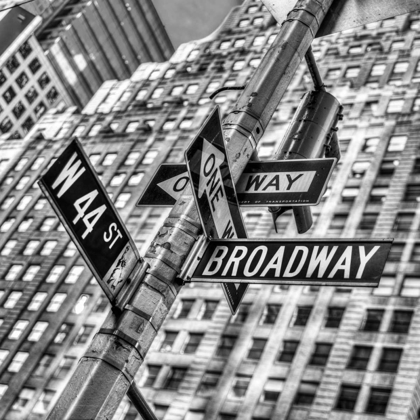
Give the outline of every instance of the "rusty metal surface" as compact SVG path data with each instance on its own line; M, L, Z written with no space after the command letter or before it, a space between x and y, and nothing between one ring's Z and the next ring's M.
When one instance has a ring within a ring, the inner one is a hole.
M354 28L370 23L419 10L420 10L420 0L335 0L328 12L316 36L319 37ZM282 23L286 18L289 12L295 8L296 0L261 0L264 4L278 22Z

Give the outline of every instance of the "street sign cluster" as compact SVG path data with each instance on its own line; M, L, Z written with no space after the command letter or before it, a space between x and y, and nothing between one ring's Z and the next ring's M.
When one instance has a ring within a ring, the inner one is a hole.
M235 187L231 174L225 146L219 110L216 106L185 152L185 164L162 164L152 178L138 201L137 206L174 206L190 181L206 241L205 245L183 270L183 281L220 282L224 291L232 313L236 312L250 283L269 284L305 284L377 287L392 243L391 239L375 240L249 240L239 206L305 206L319 204L336 162L335 158L249 162ZM40 185L69 234L113 305L119 307L130 286L128 280L136 266L145 264L139 255L134 243L77 139L74 139L57 160L40 179Z

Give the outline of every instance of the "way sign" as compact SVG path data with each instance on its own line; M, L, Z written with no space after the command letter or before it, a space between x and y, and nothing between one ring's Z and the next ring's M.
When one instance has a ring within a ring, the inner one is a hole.
M192 185L192 189L204 231L207 237L214 238L247 238L246 231L238 204L225 148L219 110L217 106L204 123L198 134L185 151L185 158ZM232 313L236 312L248 286L247 284L222 284Z
M236 187L238 203L242 206L276 206L284 204L298 206L317 205L321 199L336 162L335 158L323 158L321 159L285 160L275 161L252 161L248 163ZM173 206L187 184L189 179L186 164L162 164L158 169L145 189L143 194L136 206Z
M231 240L213 240L209 241L192 275L190 280L201 282L242 282L264 284L284 284L346 286L377 286L380 280L393 239L373 240L368 239L358 240L347 239L333 240L307 239L295 240L277 240L263 239Z
M113 304L118 306L120 292L125 291L128 285L126 281L138 261L141 260L136 247L113 205L105 189L99 179L77 139L74 139L55 162L39 180L39 185L49 201L107 296Z

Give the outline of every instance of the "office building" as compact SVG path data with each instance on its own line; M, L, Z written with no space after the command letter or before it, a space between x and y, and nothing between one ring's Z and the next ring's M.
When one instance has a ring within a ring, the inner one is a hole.
M360 288L276 285L250 287L236 316L232 316L219 285L184 285L135 380L159 418L166 420L357 419L417 419L419 407L420 263L419 146L420 14L413 13L316 40L313 47L325 85L344 105L344 117L338 133L343 155L330 180L329 187L320 205L313 208L315 224L308 233L298 236L292 216L286 214L278 220L278 234L274 230L270 214L263 207L243 210L249 237L270 238L395 238L379 288ZM221 86L244 86L280 28L259 2L248 0L233 11L214 39L182 45L167 63L142 64L129 80L105 82L81 113L71 107L64 112L48 111L6 164L0 177L0 322L0 419L40 419L53 406L110 307L35 182L54 156L59 155L73 134L79 137L142 254L170 211L164 208L139 208L134 205L155 170L163 162L182 162L184 150L217 102L223 115L230 111L241 91L222 91L212 102L207 96ZM259 157L266 160L274 153L303 94L313 87L305 62L301 64L259 144ZM115 420L140 419L127 399L121 404Z

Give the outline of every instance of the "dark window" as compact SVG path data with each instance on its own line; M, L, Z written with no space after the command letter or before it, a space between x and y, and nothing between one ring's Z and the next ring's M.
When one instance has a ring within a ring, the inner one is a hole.
M33 127L34 123L33 119L30 117L29 117L23 122L22 127L25 133L29 132L29 130Z
M414 311L408 310L409 311L403 310L394 310L389 329L388 331L390 332L399 333L407 333L409 329L413 312Z
M309 363L311 365L325 366L327 362L332 346L332 344L326 343L316 343L314 353L313 353Z
M411 183L406 185L406 189L403 201L410 202L418 202L420 198L420 185L416 183Z
M312 310L312 306L299 306L297 309L296 316L293 323L293 326L305 326L308 320Z
M4 92L3 97L6 103L8 103L8 104L15 98L16 94L13 88L11 87L10 87Z
M10 73L14 73L16 71L20 64L16 56L13 56L6 62L6 66Z
M12 111L17 120L18 119L19 119L25 111L26 109L20 100L13 108Z
M400 348L383 348L381 358L377 370L384 372L397 372L399 363L403 350Z
M378 217L378 213L363 213L363 217L360 223L359 228L359 229L367 231L372 231L376 223L376 221Z
M44 354L41 359L38 363L32 374L33 377L40 377L44 376L46 372L49 368L51 366L52 362L54 359L54 355L46 354Z
M43 89L47 86L51 79L50 78L46 72L44 72L38 80L38 83L42 90Z
M212 319L214 313L217 307L219 302L217 301L205 300L203 304L204 306L204 311L201 317L201 319L206 320Z
M203 376L203 377L199 386L198 393L200 395L208 395L208 394L213 392L217 387L218 381L221 374L220 372L207 371Z
M2 133L6 133L9 132L13 125L11 121L7 116L6 118L4 118L0 125L0 130Z
M168 375L162 388L162 389L173 390L178 390L179 386L184 378L187 371L187 369L185 368L176 368L172 367Z
M384 312L384 310L380 309L368 309L364 318L362 322L361 330L366 331L379 331L380 326Z
M232 388L232 396L236 397L237 398L243 398L245 395L249 385L250 381L250 376L238 375L234 380Z
M404 246L404 244L398 243L393 243L391 247L391 249L388 256L388 261L396 261L396 262L400 261L403 252Z
M38 93L35 87L31 87L25 95L26 98L29 103L32 104L38 96Z
M360 386L348 385L341 385L341 391L335 408L338 410L342 410L353 411L357 400L360 389Z
M186 300L180 300L173 316L173 318L178 319L183 318L187 318L188 315L194 303L194 300L190 300L184 299Z
M76 357L68 356L64 356L61 360L59 365L55 371L53 377L56 379L65 379L68 374L76 360Z
M7 80L6 77L2 71L0 69L0 86L2 86L6 81Z
M52 104L56 101L59 95L58 96L58 92L55 87L52 87L48 92L46 96L49 104L51 105Z
M105 312L108 308L109 307L109 303L108 298L107 298L104 296L100 296L92 310L92 312L97 313L101 313Z
M28 42L24 42L19 49L19 51L21 55L24 59L28 57L32 51L32 49Z
M372 351L372 347L368 346L354 346L352 352L347 368L349 369L362 370L366 370L370 357Z
M216 351L216 356L223 357L228 357L230 354L235 344L237 338L236 336L226 335L222 335L218 347Z
M187 354L191 354L195 353L203 337L203 334L199 333L190 333L189 335L189 339L184 349L184 353Z
M262 324L274 324L280 311L281 307L281 305L275 304L268 304L264 309L264 310L261 321Z
M35 74L41 67L41 65L38 59L36 58L29 63L29 67L32 73Z
M29 80L29 79L25 72L23 72L17 77L16 81L19 87L22 88L26 85Z
M239 307L237 313L233 316L231 318L230 322L232 323L236 323L241 324L245 322L248 316L250 310L251 304L247 303L242 303Z
M295 405L303 405L308 406L312 405L313 401L315 397L316 391L319 384L315 382L306 382L302 381L299 386L294 402Z
M285 362L292 362L298 346L299 345L299 341L289 340L283 342L283 348L278 358L278 361Z
M35 107L34 111L37 117L38 118L39 118L45 113L46 109L46 108L45 104L41 101L41 103L40 101L36 107Z
M75 336L74 344L85 344L88 340L94 328L94 326L87 325L83 325L80 329L76 337Z
M266 339L253 339L252 347L250 349L248 353L247 358L253 360L258 360L260 359L267 341Z
M63 343L67 337L73 326L73 324L69 324L65 323L61 325L59 330L56 336L55 335L54 343L59 344Z
M393 228L393 230L405 231L409 231L411 228L412 222L414 218L414 212L408 212L410 213L404 212L398 212Z
M162 366L156 365L147 365L147 376L145 381L143 384L144 387L151 387L153 386L158 375L160 371L161 367Z
M329 306L326 320L325 325L326 328L338 328L340 325L342 317L344 313L345 308L334 307L330 307Z
M171 352L175 341L178 334L178 332L175 332L165 331L165 337L161 346L160 351L163 352Z
M365 411L368 413L385 414L391 391L390 389L378 388L371 388L370 395L367 406Z

